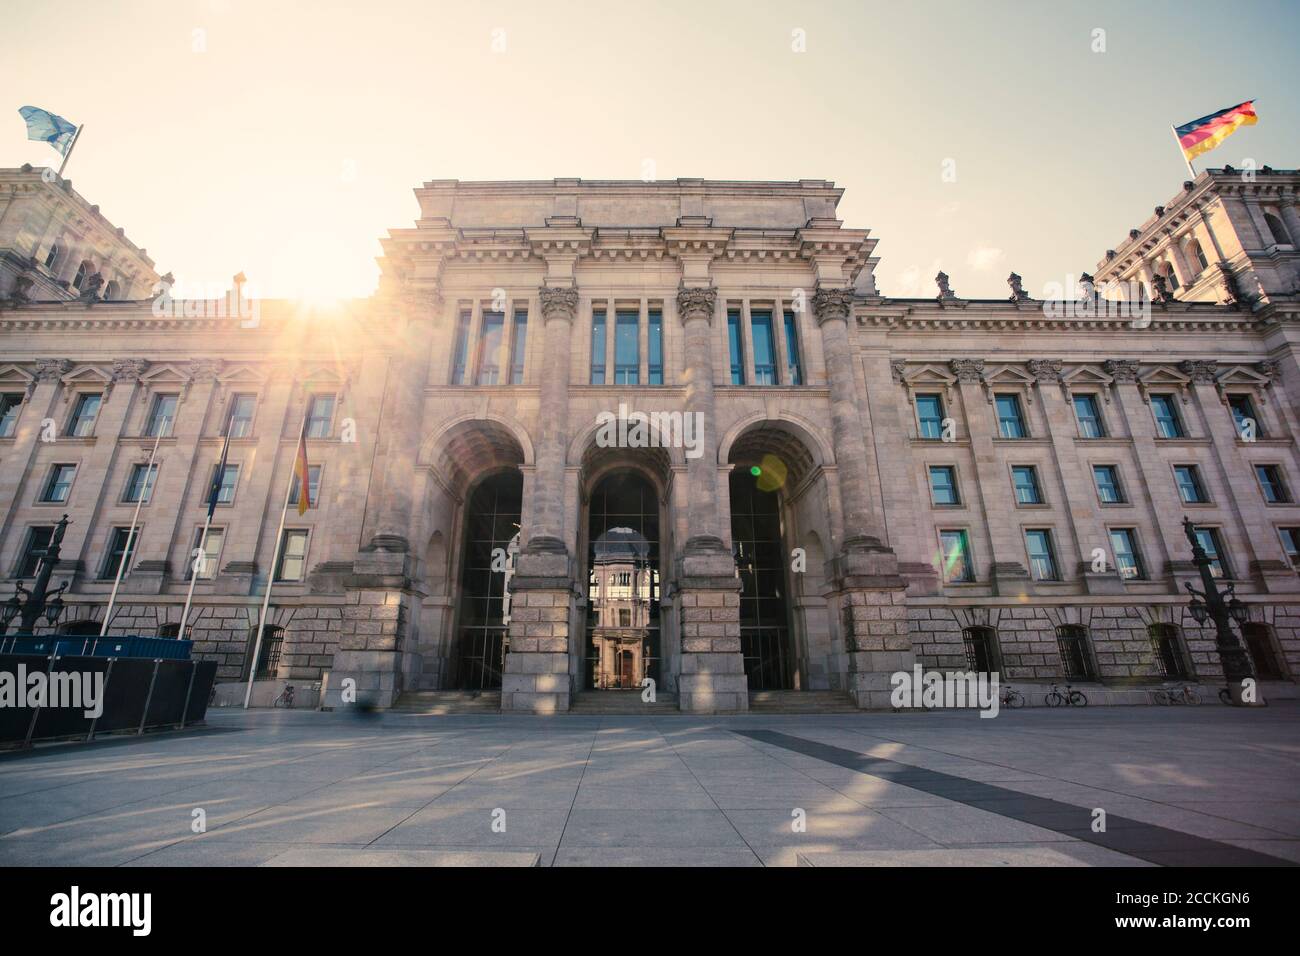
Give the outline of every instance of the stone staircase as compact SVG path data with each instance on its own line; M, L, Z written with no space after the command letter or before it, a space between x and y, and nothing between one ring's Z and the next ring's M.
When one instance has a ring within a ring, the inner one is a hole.
M403 691L389 712L396 713L432 715L499 713L501 709L501 691L495 690L471 691L465 690Z
M766 690L749 692L749 709L751 713L770 714L843 714L860 713L848 692L831 690L796 691L792 690Z
M679 713L676 695L662 693L658 693L654 703L647 703L641 700L641 690L598 690L573 694L569 713L593 715L622 715Z

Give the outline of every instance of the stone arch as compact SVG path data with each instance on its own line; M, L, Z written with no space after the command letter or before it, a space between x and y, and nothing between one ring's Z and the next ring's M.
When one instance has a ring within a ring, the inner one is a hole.
M817 427L805 419L785 413L773 418L763 413L756 413L736 423L719 442L718 455L719 464L742 464L742 460L762 450L788 459L792 471L797 471L796 483L816 469L834 461L834 453Z
M418 464L432 471L449 492L462 498L474 482L490 471L533 465L533 444L526 430L517 423L499 416L464 415L450 422L423 442L417 460Z
M566 450L566 462L584 462L594 449L603 452L621 451L634 453L641 452L657 452L663 454L649 456L656 459L662 458L667 461L669 466L686 464L684 449L672 441L673 436L664 434L660 425L663 421L652 418L647 427L651 438L651 444L644 448L602 448L597 444L598 434L603 424L601 420L595 419L575 433ZM646 411L647 416L654 416L657 411ZM657 414L673 414L659 410ZM639 408L632 411L644 411Z

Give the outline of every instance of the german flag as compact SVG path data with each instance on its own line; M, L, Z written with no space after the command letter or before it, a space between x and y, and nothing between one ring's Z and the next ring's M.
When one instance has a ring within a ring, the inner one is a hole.
M1216 147L1240 127L1257 124L1257 119L1252 100L1230 107L1175 127L1175 133L1187 161Z
M299 484L297 505L298 515L303 515L312 504L310 500L310 471L306 449L306 423L304 423L297 449L295 464L295 479Z

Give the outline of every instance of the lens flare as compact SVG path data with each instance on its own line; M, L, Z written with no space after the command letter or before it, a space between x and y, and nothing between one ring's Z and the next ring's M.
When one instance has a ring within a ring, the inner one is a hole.
M760 465L755 468L751 468L751 473L756 473L758 488L763 491L775 491L784 486L788 471L786 464L775 455L768 454L763 456Z

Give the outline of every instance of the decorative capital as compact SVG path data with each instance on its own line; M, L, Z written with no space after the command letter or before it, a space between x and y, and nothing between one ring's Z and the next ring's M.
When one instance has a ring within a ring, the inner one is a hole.
M1281 370L1278 362L1271 360L1263 360L1256 363L1256 369L1259 374L1263 376L1271 382L1277 381L1281 376Z
M906 364L905 360L891 360L890 364L891 372L894 381L904 385L906 381L905 376Z
M189 362L189 382L208 382L215 381L221 367L221 359L194 359Z
M1061 382L1063 369L1063 361L1055 359L1050 360L1034 359L1027 362L1027 370L1040 382Z
M53 358L35 359L35 380L40 381L58 381L72 367L72 363L69 359Z
M966 383L983 383L984 359L963 358L950 360L950 367L959 382Z
M854 294L852 288L818 288L812 298L812 306L819 325L831 319L840 319L847 322L850 315Z
M1131 360L1108 360L1103 363L1103 370L1116 382L1132 383L1137 381L1139 366L1137 361Z
M150 361L142 359L118 359L113 361L112 368L112 377L113 381L138 380L150 366Z
M576 312L579 296L577 289L572 287L563 287L543 286L539 288L540 307L544 321L549 321L552 317L572 320Z
M677 306L680 319L684 323L694 318L703 318L706 322L711 322L715 311L717 296L717 289L711 285L707 287L680 287L677 294Z
M1216 380L1217 362L1210 360L1186 360L1179 363L1179 370L1186 375L1196 384L1215 384Z

